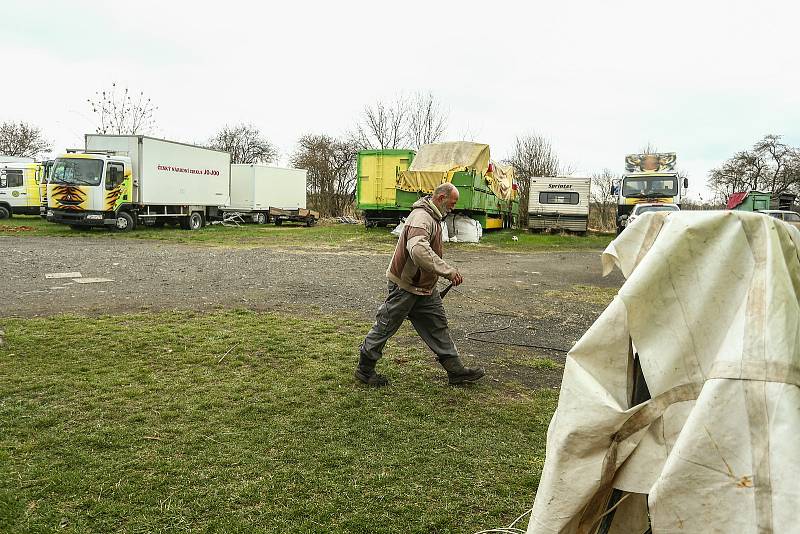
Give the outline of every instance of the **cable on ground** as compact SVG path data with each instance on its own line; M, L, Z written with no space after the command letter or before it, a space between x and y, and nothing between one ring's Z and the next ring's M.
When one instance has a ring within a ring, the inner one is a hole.
M467 332L465 337L470 340L485 343L538 349L567 354L570 349L537 344L507 342L476 337L479 334L486 334L500 332L511 328L514 319L525 319L524 315L506 310L494 304L483 301L483 300L469 295L452 286L447 286L446 291L452 289L467 299L472 300L486 306L499 310L500 313L494 312L483 312L487 315L492 315L505 317L509 317L509 321L507 325L503 327L485 330L479 330Z

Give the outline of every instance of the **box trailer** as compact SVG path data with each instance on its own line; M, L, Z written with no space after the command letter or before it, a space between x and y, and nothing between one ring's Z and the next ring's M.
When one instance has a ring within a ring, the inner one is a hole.
M569 177L531 177L528 213L528 227L532 230L549 230L560 229L580 233L586 233L588 225L590 193L590 178Z
M314 224L318 217L318 213L306 209L307 170L302 169L284 168L253 164L232 164L231 169L231 186L229 203L221 208L223 213L232 214L236 213L249 218L255 223L262 224L272 221L294 220ZM298 217L293 219L287 217Z
M397 184L401 173L407 171L415 155L415 151L408 149L385 149L383 150L363 150L358 153L357 160L356 207L363 213L364 222L366 227L400 223L400 219L407 216L410 211L408 206L398 204L397 197Z
M201 228L207 221L220 215L219 207L230 202L230 157L228 153L182 143L138 135L104 135L86 134L85 148L69 150L54 161L48 185L48 202L47 219L77 228L96 226L110 226L122 231L131 230L141 223L160 226L167 222L178 223L182 228L195 230Z

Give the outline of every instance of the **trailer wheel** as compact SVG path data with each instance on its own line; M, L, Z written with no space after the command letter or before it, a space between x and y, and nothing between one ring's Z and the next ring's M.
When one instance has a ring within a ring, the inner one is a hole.
M310 218L306 220L306 225L307 227L311 227L315 225L316 224L316 220L314 218Z
M122 232L127 232L133 230L135 227L135 223L134 219L130 213L124 212L119 212L116 217L115 226L116 230Z
M197 230L201 229L204 225L204 218L202 213L198 212L192 212L188 219L188 230Z
M4 206L0 206L0 220L4 219L9 218L11 217L11 213L9 209Z
M266 224L267 220L266 214L262 212L258 212L252 215L253 223L261 225Z
M283 221L282 219L275 219L274 223L276 227L277 226L281 226Z

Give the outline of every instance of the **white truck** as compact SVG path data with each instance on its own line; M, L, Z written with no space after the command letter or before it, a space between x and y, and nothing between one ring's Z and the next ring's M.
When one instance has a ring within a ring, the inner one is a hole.
M531 177L528 213L528 227L532 230L541 230L562 229L582 234L587 232L589 212L590 188L590 178L565 176L563 177Z
M202 147L138 135L112 135L86 134L84 149L73 149L55 159L47 188L48 206L46 214L47 220L70 225L74 228L89 228L93 226L110 226L122 231L130 231L140 224L160 226L167 222L176 223L185 229L196 230L203 227L207 221L220 216L220 207L229 204L230 186L230 154Z
M625 161L625 172L620 180L614 183L613 191L617 198L617 235L625 228L626 220L631 214L635 205L642 203L656 203L675 204L680 208L685 191L688 187L688 179L680 177L676 167L676 153L640 153L627 155Z
M50 162L36 162L29 158L13 158L4 156L0 162L0 219L10 218L13 214L34 215L39 215L44 191L42 189L45 185Z
M230 202L221 208L225 214L236 214L249 218L257 224L264 224L271 221L279 225L285 220L291 220L313 225L318 217L317 213L306 209L306 189L307 171L303 169L282 168L253 164L232 164L231 172Z

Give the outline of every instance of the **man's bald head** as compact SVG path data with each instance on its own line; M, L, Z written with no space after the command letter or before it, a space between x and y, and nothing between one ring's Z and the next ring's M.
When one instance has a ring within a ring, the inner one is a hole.
M459 197L459 191L451 182L445 182L436 187L432 195L432 201L443 215L445 215L449 212L452 211Z

